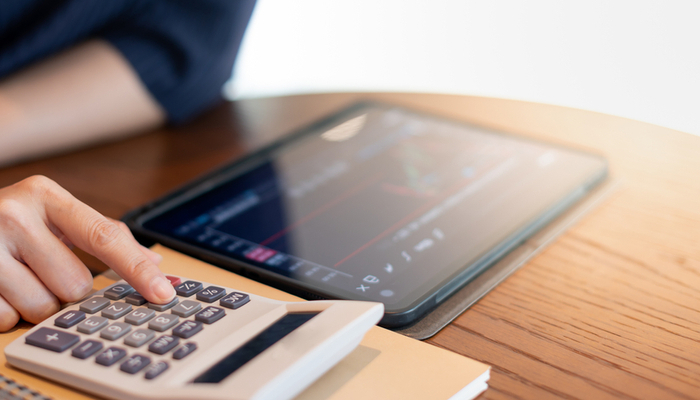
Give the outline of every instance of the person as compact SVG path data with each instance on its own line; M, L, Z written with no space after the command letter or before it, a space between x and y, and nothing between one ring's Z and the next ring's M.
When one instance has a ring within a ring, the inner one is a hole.
M237 51L254 5L254 0L111 0L105 3L86 0L7 0L0 5L0 165L5 165L108 140L113 140L152 128L166 122L181 123L192 118L219 100L221 87L230 76ZM161 259L159 255L139 245L124 224L106 217L80 201L46 176L33 176L0 190L0 331L10 330L21 318L32 323L37 323L58 311L62 302L76 301L87 295L93 286L91 273L70 249L75 245L102 260L151 302L164 303L175 297L174 289L157 266Z

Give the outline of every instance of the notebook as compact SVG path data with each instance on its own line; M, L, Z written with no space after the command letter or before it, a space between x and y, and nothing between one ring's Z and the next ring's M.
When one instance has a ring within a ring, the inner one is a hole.
M365 398L398 399L472 399L487 389L490 367L460 355L379 327L374 327L369 331L358 348L298 396L297 400L337 400ZM289 301L305 301L294 296L186 256L157 244L153 249L164 257L161 268L164 272L210 282L219 282L223 285L274 299ZM0 357L0 373L21 385L27 385L47 397L62 398L91 398L87 394L74 392L69 388L11 368L6 362L3 353ZM26 331L30 327L26 324L0 336L0 345L4 346ZM100 289L119 279L114 273L109 272L95 278L95 288Z

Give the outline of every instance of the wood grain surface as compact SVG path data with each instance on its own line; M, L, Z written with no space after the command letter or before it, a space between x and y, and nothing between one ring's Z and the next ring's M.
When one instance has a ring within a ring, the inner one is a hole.
M620 189L544 251L428 342L493 366L489 390L480 398L575 399L700 399L700 137L618 117L546 105L476 97L410 94L328 94L251 100L223 104L197 120L180 127L170 127L122 141L0 169L0 187L34 174L47 175L102 213L116 218L133 208L159 196L216 167L358 99L383 100L522 135L603 153L610 162L612 174L623 183ZM105 268L96 260L82 253L81 258L94 270Z

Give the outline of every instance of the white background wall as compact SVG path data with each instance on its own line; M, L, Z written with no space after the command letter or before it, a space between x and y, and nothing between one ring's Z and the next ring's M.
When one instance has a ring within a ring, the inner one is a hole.
M337 91L397 91L454 93L509 98L561 105L618 115L700 135L700 1L559 1L537 0L522 1L426 0L258 0L236 67L233 81L224 90L231 99L288 94Z

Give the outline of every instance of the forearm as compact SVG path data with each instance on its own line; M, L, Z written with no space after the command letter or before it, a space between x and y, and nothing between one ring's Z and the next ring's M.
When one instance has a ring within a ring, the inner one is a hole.
M11 163L89 144L121 137L159 125L165 120L165 113L144 87L129 64L118 51L106 42L94 40L72 48L9 77L0 82L0 166Z

